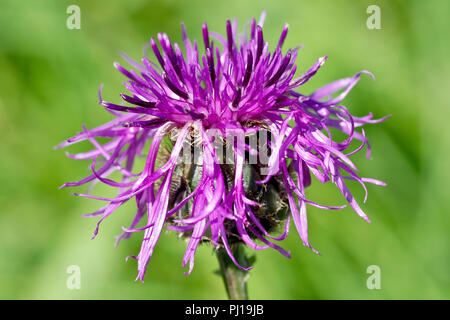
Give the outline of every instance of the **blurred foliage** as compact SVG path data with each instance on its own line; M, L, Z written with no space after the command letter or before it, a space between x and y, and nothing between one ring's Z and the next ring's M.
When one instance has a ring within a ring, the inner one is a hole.
M363 207L373 222L369 225L349 208L334 213L308 207L311 242L323 254L319 257L303 246L294 229L283 245L291 250L292 259L288 260L272 250L257 253L257 261L249 281L249 297L256 299L450 299L450 224L448 184L450 180L450 133L448 129L450 69L448 32L450 28L450 2L444 0L424 1L268 1L153 1L149 0L111 1L0 1L0 141L2 153L0 160L0 299L222 299L226 297L222 281L214 272L218 270L218 264L209 245L198 250L194 272L189 276L182 275L181 260L186 244L169 231L162 236L150 264L145 283L133 282L137 273L135 260L124 262L127 255L138 254L142 234L137 234L114 249L114 238L132 218L133 204L126 205L103 223L98 238L90 240L97 219L82 219L81 214L95 210L101 203L69 196L72 190L58 190L58 185L86 176L89 163L67 159L62 150L54 151L52 147L80 130L83 123L88 127L100 125L111 118L98 104L97 89L104 82L104 97L118 102L124 77L111 66L114 61L122 61L119 52L123 50L136 60L142 56L142 45L159 32L167 32L176 42L181 40L180 21L185 23L191 38L200 38L202 21L208 22L210 30L225 32L225 19L236 17L242 23L266 10L265 36L274 46L285 21L291 25L285 47L304 45L298 59L299 73L308 69L318 57L329 55L328 61L311 82L302 89L305 94L333 80L352 75L362 69L371 70L377 81L364 76L344 102L354 115L364 115L372 111L376 118L392 113L392 118L379 125L368 126L366 132L373 146L372 159L367 161L362 154L354 157L362 175L387 181L388 187L369 186L369 199ZM307 191L311 199L330 204L343 204L344 200L335 187L315 182ZM81 9L81 30L66 29L66 7L77 3ZM381 7L382 30L368 30L366 7L375 3ZM81 266L81 290L68 290L66 286L68 265ZM381 269L381 290L368 290L366 267L377 264ZM355 182L351 189L362 202L363 194ZM71 148L72 152L86 150L89 146L85 144Z

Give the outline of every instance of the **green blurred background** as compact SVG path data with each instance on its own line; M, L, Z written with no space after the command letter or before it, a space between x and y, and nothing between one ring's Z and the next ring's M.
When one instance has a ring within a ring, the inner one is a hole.
M226 19L236 17L242 24L266 9L265 37L274 47L285 21L291 26L285 47L305 44L297 61L301 73L320 57L328 54L329 59L313 80L302 89L305 94L333 80L367 69L376 76L376 82L364 76L344 102L353 114L361 116L372 110L376 118L392 113L392 118L381 124L368 126L366 130L373 147L371 161L360 155L353 157L363 176L378 178L389 183L386 188L369 185L369 201L362 206L372 220L371 225L361 219L349 208L334 213L308 207L311 243L323 254L319 257L303 246L294 229L283 245L292 251L291 261L272 251L258 252L256 265L249 280L249 296L256 299L450 299L450 221L448 184L450 180L449 149L450 44L448 40L450 1L249 1L153 1L149 0L111 1L0 1L0 299L226 299L221 278L215 274L218 264L209 245L199 248L193 273L186 277L180 265L186 244L170 232L163 233L151 262L144 284L134 281L137 271L135 260L125 261L125 256L138 253L142 234L137 234L114 249L114 238L134 215L133 204L124 206L102 224L98 238L90 241L97 219L82 218L81 214L96 210L102 203L71 196L72 190L58 190L58 185L86 176L89 162L71 160L52 147L79 131L84 122L88 128L105 123L111 116L98 105L97 90L101 83L105 84L103 93L107 100L118 102L124 78L112 65L114 61L122 61L119 52L124 51L136 60L142 57L142 45L159 31L165 31L177 42L181 41L180 22L185 22L191 38L201 38L201 23L206 20L211 30L224 32ZM337 205L345 202L335 187L315 182L307 192L312 200ZM75 3L81 7L81 30L66 29L66 7ZM381 7L381 30L368 30L366 9L371 3ZM81 290L69 290L66 286L68 265L78 265L81 270ZM375 264L381 268L381 290L368 290L366 268ZM351 184L352 190L362 203L363 192L356 184ZM71 147L72 152L87 150L90 144Z

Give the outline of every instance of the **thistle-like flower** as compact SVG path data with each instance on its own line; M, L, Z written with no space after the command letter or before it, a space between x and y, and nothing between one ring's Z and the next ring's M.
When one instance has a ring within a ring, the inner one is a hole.
M355 117L340 103L364 74L372 75L366 71L331 83L308 95L295 91L314 76L328 57L322 57L306 72L297 78L295 61L300 48L292 49L283 54L282 49L288 30L286 24L272 53L263 37L264 13L259 22L251 21L246 32L238 34L236 21L226 23L226 37L212 32L203 24L204 53L200 55L197 41L189 41L184 24L182 30L185 52L165 34L157 34L160 49L154 38L149 42L159 66L145 57L138 63L123 55L135 70L128 70L115 62L115 67L129 79L123 83L129 94L119 94L131 107L105 102L99 89L100 104L115 117L112 121L93 129L83 131L58 146L63 147L85 140L90 141L95 149L84 153L67 155L74 159L92 159L91 174L78 182L65 183L64 187L100 182L118 189L117 197L107 198L84 194L76 195L106 201L107 205L87 216L100 218L93 236L98 234L99 224L124 203L135 198L137 211L130 225L118 239L128 238L132 233L142 231L144 235L139 255L132 257L138 260L138 277L142 282L148 264L164 226L181 234L189 240L183 260L183 267L189 263L189 274L193 269L196 249L201 242L207 241L225 250L236 265L246 270L252 267L239 266L230 247L240 242L258 251L270 247L289 257L289 253L275 243L286 238L292 220L303 243L317 253L308 241L306 204L325 209L341 209L346 206L327 206L313 202L306 197L305 190L311 183L312 175L322 183L333 182L357 214L369 221L347 187L345 180L355 180L365 188L365 183L384 184L378 180L358 177L355 166L349 157L367 146L367 156L371 150L362 128L358 133L357 128L369 123L378 123L385 119L374 120L371 113L363 117ZM347 136L346 140L337 142L332 139L331 128L339 130ZM134 167L135 158L140 156L146 157L145 167L138 173ZM346 152L354 138L362 143L356 150ZM117 170L123 177L118 182L107 177ZM222 160L220 147L226 148L228 157ZM109 138L108 142L101 144L95 138ZM200 157L195 157L194 149L199 151ZM280 228L281 235L272 234ZM186 159L193 154L195 160Z

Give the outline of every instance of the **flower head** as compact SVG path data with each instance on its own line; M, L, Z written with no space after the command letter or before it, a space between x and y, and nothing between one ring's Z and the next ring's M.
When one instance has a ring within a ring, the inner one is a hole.
M367 71L330 83L307 96L295 91L315 75L328 57L322 57L302 75L295 77L298 47L283 53L282 49L288 30L287 24L283 29L279 41L271 53L263 35L264 14L258 24L253 18L246 33L238 34L236 21L226 23L226 36L210 32L203 23L203 39L204 53L200 55L197 41L189 41L184 24L182 30L185 52L165 34L158 34L157 41L151 38L150 45L159 66L145 57L138 63L124 56L134 69L126 69L115 62L115 67L129 79L123 84L129 93L120 95L130 107L105 101L99 91L100 102L115 118L111 121L94 129L84 130L58 147L64 147L86 139L94 145L93 151L67 155L75 159L92 159L91 174L77 182L65 183L64 187L100 182L118 189L117 197L107 198L84 194L77 195L105 201L106 205L88 216L100 216L94 236L98 233L99 224L124 203L132 199L136 201L137 211L131 224L118 239L128 238L134 232L144 232L141 250L134 258L138 260L138 277L142 281L148 264L164 226L182 234L189 239L183 262L192 271L196 249L203 240L224 248L235 264L239 266L229 247L235 242L241 242L256 250L272 247L289 258L289 253L275 243L286 238L292 220L303 243L315 252L308 241L306 204L325 209L340 209L346 206L335 207L318 204L306 198L305 189L310 185L312 176L323 183L334 183L350 205L363 219L370 221L348 190L345 180L355 180L365 188L365 183L385 184L375 179L360 178L350 156L367 146L369 155L370 147L363 131L356 129L368 123L377 123L386 119L372 120L372 113L364 117L355 117L340 103L358 81L362 74L372 75ZM133 172L135 159L139 156L146 156L145 167L139 172ZM330 134L333 127L348 136L344 141L336 142ZM228 163L224 163L218 145L231 151ZM185 157L195 154L194 149L200 150L201 156L197 162L187 161ZM346 152L354 138L362 142L356 150ZM120 181L111 180L108 176L118 170L122 176ZM275 236L271 233L284 221L281 235ZM107 143L101 144L95 138L110 138ZM271 139L263 139L262 132L268 133ZM263 161L263 148L267 154L267 162Z

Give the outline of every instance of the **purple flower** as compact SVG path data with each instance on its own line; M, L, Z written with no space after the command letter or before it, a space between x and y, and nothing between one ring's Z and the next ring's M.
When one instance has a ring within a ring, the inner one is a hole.
M352 208L365 220L370 221L348 189L345 180L355 180L365 188L365 183L386 185L378 180L359 177L355 166L349 157L366 147L369 157L370 147L363 130L358 133L357 128L367 123L379 123L388 117L374 121L371 113L364 117L354 117L341 102L358 81L362 74L372 75L366 71L331 83L308 95L294 91L315 75L328 57L321 58L308 70L297 78L295 62L299 48L292 49L283 54L282 47L288 31L287 24L283 29L278 43L272 53L263 37L264 13L258 24L252 19L247 33L238 34L236 21L226 23L226 37L209 31L205 22L203 26L204 54L200 55L197 42L188 40L185 25L181 25L185 52L165 34L158 34L158 44L152 37L150 44L159 66L144 57L139 64L124 56L134 69L127 70L116 62L115 67L129 79L123 83L129 94L119 94L130 106L119 105L105 101L99 91L100 104L114 116L114 120L96 128L84 131L57 146L64 147L87 139L95 148L85 153L67 155L74 159L92 159L91 174L81 180L64 184L65 187L101 182L118 190L117 197L107 198L84 194L75 195L106 201L106 205L87 217L100 216L93 238L97 235L100 223L131 198L136 201L137 211L131 224L118 239L128 238L132 233L144 231L141 251L134 257L138 262L138 277L142 282L148 264L164 226L189 238L183 261L183 267L189 262L189 274L193 269L196 249L201 242L208 241L225 249L233 262L241 268L232 253L230 246L237 241L257 250L271 247L290 258L289 253L275 243L286 238L292 219L303 243L317 253L308 241L306 204L325 209L340 209L346 206L335 207L318 204L307 199L304 189L311 184L311 176L323 183L334 183ZM186 146L199 148L202 156L198 164L182 162ZM232 150L232 164L224 164L217 150L218 142ZM271 137L265 144L268 155L266 165L262 164L262 138L258 134L263 131L269 132ZM145 167L139 172L134 172L134 162L138 156L146 156ZM339 143L332 139L331 128L339 130L348 137ZM362 143L355 151L347 151L354 138ZM271 235L281 221L285 222L280 236ZM118 182L107 177L118 170L122 177ZM258 136L256 148L248 141L254 136ZM249 165L249 156L256 156L258 162ZM95 138L109 138L108 142L101 144ZM235 140L236 132L241 133L244 138ZM262 174L256 170L264 167L266 171ZM286 219L278 214L284 210Z

